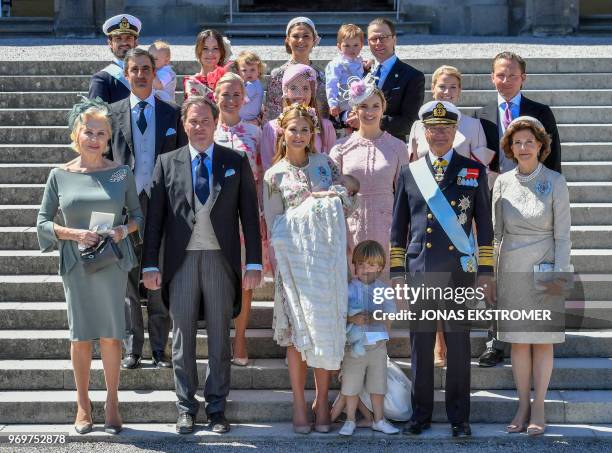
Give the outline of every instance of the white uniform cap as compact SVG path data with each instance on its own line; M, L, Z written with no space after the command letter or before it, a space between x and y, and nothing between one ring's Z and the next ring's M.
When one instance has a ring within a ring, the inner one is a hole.
M446 101L438 101L434 100L426 103L419 110L418 115L423 124L457 124L461 118L461 114L457 107L453 103Z
M108 19L103 23L102 29L105 35L110 36L120 34L131 34L138 37L142 26L141 21L137 18L129 14L119 14Z

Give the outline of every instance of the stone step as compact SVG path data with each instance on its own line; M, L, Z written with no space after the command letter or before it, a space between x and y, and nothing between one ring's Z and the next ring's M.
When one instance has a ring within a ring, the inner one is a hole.
M10 391L0 392L0 423L73 423L76 405L74 390L44 390L40 391ZM546 397L546 414L548 423L611 423L612 391L602 390L586 391L560 390L550 390ZM291 420L292 408L292 393L287 390L232 390L228 397L226 416L233 422L265 423ZM120 409L124 423L175 423L177 414L175 392L168 390L156 390L143 393L139 391L123 390L119 392ZM471 392L471 422L499 423L510 421L516 410L517 399L515 390L480 390ZM107 392L100 390L90 391L90 397L94 404L94 421L98 423L104 420L103 405ZM444 391L436 390L433 422L445 421ZM205 422L204 410L200 410L196 420L199 424ZM306 399L310 402L313 398L313 391L306 391ZM203 402L202 394L198 391L197 398ZM329 397L335 397L334 391Z
M598 181L600 182L568 182L567 184L571 203L600 203L612 200L612 182Z
M0 330L0 359L14 360L33 359L69 359L70 342L68 330ZM609 357L612 350L612 330L593 330L573 331L567 330L565 342L555 346L555 356L560 357ZM285 358L285 349L278 346L272 337L272 329L249 329L247 332L249 357L253 359L262 358ZM404 357L410 354L409 333L406 329L391 331L391 339L388 345L388 353L390 357ZM471 352L472 357L478 357L485 349L486 331L472 331ZM197 337L197 358L207 358L207 336L205 330L199 330ZM150 357L150 347L148 341L145 341L143 355L146 359ZM99 357L99 353L95 352L94 356ZM144 333L147 338L149 333Z
M0 183L5 184L44 184L48 177L49 171L59 165L54 163L0 163ZM562 172L568 182L579 182L583 181L602 182L607 182L612 181L612 161L593 161L571 162L562 162Z
M84 75L0 75L0 92L88 91L91 74ZM547 89L570 89L577 86L583 89L602 89L609 88L610 73L583 73L579 74L569 73L550 73L546 74L529 73L523 88L528 90ZM491 89L492 85L490 73L462 73L462 90L486 90ZM431 72L425 74L425 85L428 89L431 85L432 76ZM177 74L177 86L182 87L185 74ZM409 64L415 64L411 60Z
M64 60L53 61L40 60L36 61L0 61L0 76L16 76L37 75L46 77L60 75L81 75L90 76L107 65L109 61L68 61ZM569 73L573 74L592 73L612 73L612 58L530 58L526 58L528 78L533 74L550 74ZM410 58L410 46L401 46L398 53L402 59L421 71L431 74L435 69L444 64L455 66L466 74L489 74L491 70L491 57L483 58L436 58L418 59ZM173 66L177 74L195 74L200 68L197 62L192 60L182 61L173 61ZM264 61L270 70L283 64L288 60L284 54L277 53L280 57ZM317 58L315 49L313 64L322 68L328 63L328 59ZM258 46L250 46L251 50L258 52Z
M562 162L562 173L568 182L592 181L595 182L606 182L612 180L612 161L584 161L582 162ZM0 165L0 175L2 175L2 165ZM0 181L4 181L4 179L0 179Z
M46 253L42 253L37 250L0 250L0 274L5 275L38 274L52 274L58 270L59 256L57 251ZM576 272L580 273L599 272L606 272L612 269L612 249L573 249L571 252L571 259Z
M606 142L565 142L561 144L562 150L562 158L563 162L582 162L605 161L612 161L612 143Z
M573 226L571 231L572 247L576 249L612 249L612 225L602 225L600 226ZM0 227L0 250L38 250L37 232L35 227Z
M612 200L612 182L600 181L595 182L568 182L568 186L571 203L603 203ZM0 204L27 204L38 203L42 200L45 184L0 184Z
M73 159L76 155L75 151L67 144L55 145L48 145L7 144L0 144L0 163L13 164L32 164L53 163L55 164L67 162Z
M612 203L597 203L583 202L581 203L571 203L571 216L573 225L612 225ZM36 224L36 219L40 206L27 204L15 205L0 204L0 226L10 226L19 225L32 226Z
M612 106L612 89L549 89L547 90L523 90L526 96L536 101L553 106L583 106L587 105L602 106ZM10 109L27 108L31 109L44 108L52 108L67 109L80 100L80 96L87 93L83 91L49 91L47 92L0 92L0 109ZM496 99L496 92L492 89L484 90L463 90L458 106L482 106ZM177 91L176 102L182 102L182 92ZM430 94L428 90L425 94L425 99L429 99Z
M0 360L0 391L75 390L71 360ZM549 389L554 390L612 390L612 361L608 358L556 358L554 362L554 368ZM259 389L270 390L286 390L291 388L287 366L283 359L254 359L245 367L233 366L231 374L231 388L237 390ZM133 370L121 370L120 390L148 391L153 390L175 390L172 369L157 369L147 359L141 368ZM471 390L511 390L515 388L510 360L506 360L502 365L491 368L480 368L477 361L472 361L471 372ZM90 390L105 390L102 360L92 360ZM436 389L444 389L446 377L446 370L442 368L435 368L434 383ZM397 358L393 359L410 379L411 373L410 358ZM200 359L197 363L199 376L205 376L208 366L208 360ZM306 384L306 389L314 389L313 373L310 368ZM337 390L340 386L335 379L332 387Z
M558 129L561 142L587 142L592 141L599 142L612 141L612 124L558 124Z
M25 330L37 329L44 330L57 330L68 329L68 322L65 302L58 302L44 301L42 302L0 302L0 329ZM575 301L567 300L566 305L566 329L612 329L612 301ZM249 329L265 329L272 327L273 317L273 301L253 301L249 318ZM407 321L396 321L392 324L394 329L408 328ZM475 323L473 328L488 328L488 323L484 321ZM146 306L142 305L142 312L145 327L148 317Z
M287 21L280 23L234 23L230 24L227 22L207 22L201 25L204 27L213 27L224 35L233 38L243 38L247 37L264 38L269 38L274 37L281 39L285 37L285 29ZM395 22L396 32L397 36L420 34L430 34L430 30L431 22L417 21L402 21ZM317 33L323 37L333 37L337 34L339 21L335 23L317 23ZM359 19L354 23L363 29L367 28L368 22L363 22Z
M30 164L55 163L55 164L67 162L75 157L75 152L66 144L57 145L45 144L41 145L33 144L0 144L0 163L9 164ZM612 142L566 142L562 144L562 158L564 162L575 162L612 161ZM26 181L34 183L35 181Z

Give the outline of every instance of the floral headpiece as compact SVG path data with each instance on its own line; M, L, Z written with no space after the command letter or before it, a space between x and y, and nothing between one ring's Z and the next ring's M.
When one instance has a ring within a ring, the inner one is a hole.
M288 66L283 74L281 83L283 94L287 94L287 88L290 82L296 78L300 76L304 77L308 82L314 82L314 91L316 91L317 85L317 75L315 70L310 66L297 63L299 64L293 64Z
M71 131L73 129L76 122L80 117L83 113L92 108L99 111L103 116L108 116L109 114L108 104L99 97L94 98L96 99L91 99L81 96L81 102L75 104L70 111L68 115L68 125Z
M367 74L363 79L353 76L348 78L346 88L339 86L339 94L343 99L348 101L351 106L356 106L372 95L372 94L377 87L377 78L370 74Z
M291 110L297 110L304 114L308 115L313 123L316 134L320 132L320 127L318 117L315 108L311 107L307 105L298 103L291 104L293 105L285 107L283 111L279 116L277 120L278 125L280 126L284 119Z

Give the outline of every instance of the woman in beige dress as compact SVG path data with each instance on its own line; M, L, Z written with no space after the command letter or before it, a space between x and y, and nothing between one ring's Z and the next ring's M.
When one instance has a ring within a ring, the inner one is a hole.
M550 154L550 139L541 123L535 118L523 116L515 119L506 130L501 143L504 154L518 164L516 168L499 176L494 185L492 202L497 264L497 308L501 310L550 310L550 320L498 321L499 340L511 343L512 368L519 399L519 407L507 431L513 433L526 431L530 435L541 435L545 429L544 403L553 367L553 344L564 342L564 287L571 278L570 251L570 209L568 187L562 174L544 167L541 162ZM530 405L531 382L533 378L535 396Z

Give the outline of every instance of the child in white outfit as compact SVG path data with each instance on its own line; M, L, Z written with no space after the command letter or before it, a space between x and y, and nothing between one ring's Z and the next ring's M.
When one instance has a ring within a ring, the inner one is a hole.
M153 83L154 94L160 99L165 101L174 103L176 102L175 95L177 81L176 74L172 68L171 64L171 52L169 44L163 41L158 40L151 45L148 50L150 54L154 57L156 70L156 76Z
M394 300L384 298L386 285L378 279L385 267L385 253L383 248L377 241L367 240L356 245L353 254L353 262L356 278L349 283L347 329L348 342L342 364L342 378L341 393L346 399L346 409L347 419L339 434L348 436L352 435L356 427L356 412L359 402L359 395L364 387L370 395L374 417L371 429L388 434L397 434L399 430L385 420L383 411L387 382L387 351L386 344L389 339L389 331L391 322L383 315L396 312Z

